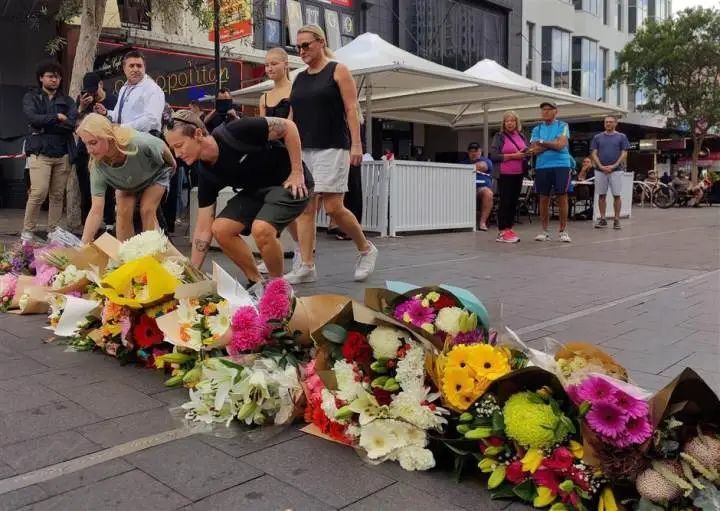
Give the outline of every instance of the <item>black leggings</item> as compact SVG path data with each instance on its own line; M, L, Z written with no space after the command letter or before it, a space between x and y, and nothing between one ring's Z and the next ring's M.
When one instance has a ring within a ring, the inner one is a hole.
M498 189L500 196L498 214L498 227L500 231L512 228L515 220L517 204L522 188L523 178L523 174L511 175L500 174L498 185Z

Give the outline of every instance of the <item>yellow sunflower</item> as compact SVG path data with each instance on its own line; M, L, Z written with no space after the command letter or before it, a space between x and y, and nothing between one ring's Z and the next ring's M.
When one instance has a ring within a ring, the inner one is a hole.
M486 344L476 344L468 347L471 351L468 357L468 363L475 372L477 377L484 377L492 381L497 379L511 371L508 355L503 351Z
M449 405L458 410L463 411L469 408L475 401L478 397L476 387L477 383L470 369L452 368L447 367L444 372L442 380L442 392Z

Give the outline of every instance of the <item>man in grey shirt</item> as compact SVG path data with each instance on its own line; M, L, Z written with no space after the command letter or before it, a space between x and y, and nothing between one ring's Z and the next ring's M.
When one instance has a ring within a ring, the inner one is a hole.
M616 117L610 115L605 117L604 122L605 131L594 136L591 143L591 157L597 168L595 175L595 186L598 193L600 218L594 227L599 228L607 227L606 214L606 196L609 187L614 197L613 207L614 211L614 220L613 225L614 229L621 229L620 219L621 206L622 173L625 169L625 163L627 156L627 152L630 147L629 142L625 134L616 131L617 121Z

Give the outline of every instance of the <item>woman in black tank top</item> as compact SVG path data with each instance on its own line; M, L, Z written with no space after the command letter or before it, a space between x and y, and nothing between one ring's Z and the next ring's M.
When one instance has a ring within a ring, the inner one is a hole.
M273 89L263 94L259 104L260 115L266 117L290 118L290 102L289 98L292 84L288 76L288 54L281 48L272 48L266 52L265 66L265 70L269 79L273 80L274 84Z
M347 189L350 165L362 165L362 147L360 135L360 122L355 82L349 70L345 65L329 60L334 56L326 44L327 39L323 30L315 25L306 25L297 32L297 45L301 58L308 67L295 78L290 96L292 118L299 130L303 149L303 160L313 174L316 192L320 197L313 198L307 211L297 219L302 264L285 277L290 283L297 284L317 281L313 251L315 240L315 218L320 198L326 213L334 224L354 241L359 253L355 268L354 281L365 281L373 271L377 255L377 248L367 240L357 219L343 204L343 197Z

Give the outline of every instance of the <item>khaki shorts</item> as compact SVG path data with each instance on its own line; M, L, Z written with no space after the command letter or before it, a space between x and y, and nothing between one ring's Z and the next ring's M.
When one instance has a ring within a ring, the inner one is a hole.
M318 193L344 193L348 191L348 179L350 168L350 150L330 148L332 149L302 149L302 159L309 169L313 177L315 184L314 191Z

